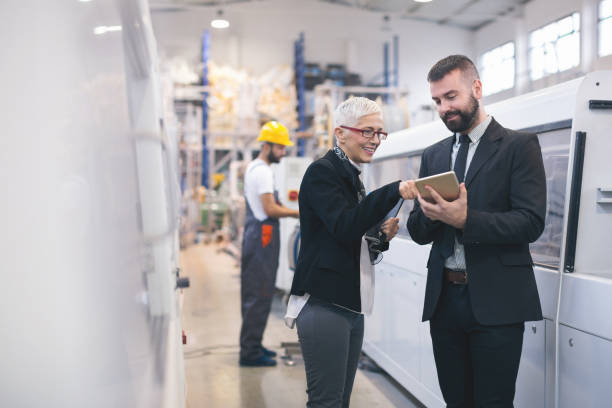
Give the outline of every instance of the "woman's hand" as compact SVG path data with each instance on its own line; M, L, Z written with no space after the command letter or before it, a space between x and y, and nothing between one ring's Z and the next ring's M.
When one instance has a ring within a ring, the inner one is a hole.
M399 218L389 218L383 223L381 227L381 231L384 232L387 238L387 242L389 242L397 233L399 229Z
M399 192L403 199L406 200L411 200L416 198L418 194L418 189L417 189L414 181L412 180L408 180L400 182L399 187Z

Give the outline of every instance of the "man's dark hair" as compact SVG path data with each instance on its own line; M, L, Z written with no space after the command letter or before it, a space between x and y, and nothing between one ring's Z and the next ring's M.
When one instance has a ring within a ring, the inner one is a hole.
M463 74L467 74L474 77L472 79L479 79L479 74L473 62L467 57L463 55L450 55L437 62L430 70L427 77L428 82L435 82L440 80L449 73L458 68Z

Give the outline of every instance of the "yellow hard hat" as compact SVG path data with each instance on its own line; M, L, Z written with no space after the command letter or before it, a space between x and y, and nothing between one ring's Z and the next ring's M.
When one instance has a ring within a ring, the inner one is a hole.
M289 137L289 131L285 126L278 122L274 121L271 121L264 124L261 129L257 141L268 142L282 145L287 146L293 146L294 144Z

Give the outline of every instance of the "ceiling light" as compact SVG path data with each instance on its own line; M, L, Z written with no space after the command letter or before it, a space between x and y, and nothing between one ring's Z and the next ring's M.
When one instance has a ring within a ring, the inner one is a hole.
M420 3L425 3L433 1L431 0L414 0L415 2Z
M215 19L211 22L211 26L214 28L221 29L228 28L230 25L229 21L223 18L223 13L220 9L217 13L217 18Z
M119 31L123 30L121 26L99 26L94 28L94 34L99 35L107 33L108 32Z
M214 28L223 29L229 27L230 24L229 21L228 21L224 19L216 19L211 22L211 26Z

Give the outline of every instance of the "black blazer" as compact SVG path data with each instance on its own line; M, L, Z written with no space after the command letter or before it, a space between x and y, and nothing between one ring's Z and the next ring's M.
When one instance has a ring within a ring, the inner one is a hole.
M468 195L468 207L467 218L462 237L464 246L470 298L474 315L479 323L485 325L506 324L543 319L528 243L534 242L543 232L546 210L546 181L541 151L537 135L519 132L504 128L493 119L481 139L467 172L465 182ZM423 321L431 319L435 311L443 283L443 269L445 260L439 251L443 236L442 222L429 220L423 213L416 199L415 205L408 219L407 226L412 238L419 244L433 243L427 265L428 272L423 315ZM419 177L423 177L449 171L454 135L427 148L423 153Z
M301 183L299 197L301 244L291 290L291 294L300 295L307 293L317 298L349 308L355 311L361 311L360 288L360 260L361 240L366 231L384 218L400 198L399 191L399 181L384 186L370 193L359 204L358 199L358 169L346 166L331 149L324 157L312 163L308 168Z

